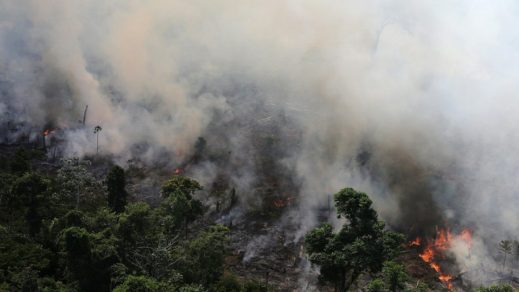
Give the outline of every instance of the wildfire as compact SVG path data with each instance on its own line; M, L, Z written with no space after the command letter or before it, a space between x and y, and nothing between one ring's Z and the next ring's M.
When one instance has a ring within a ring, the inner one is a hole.
M179 167L180 168L176 168L174 172L175 175L180 175L184 173L184 169L183 169Z
M453 235L449 229L437 229L435 240L427 240L423 252L419 254L420 258L439 274L438 279L449 289L454 288L451 282L453 278L450 274L444 272L437 260L444 257L444 252L448 250L452 245L454 240L460 240L470 248L472 244L472 232L468 229L464 229L457 235ZM419 236L414 240L408 243L409 246L421 246L423 241Z

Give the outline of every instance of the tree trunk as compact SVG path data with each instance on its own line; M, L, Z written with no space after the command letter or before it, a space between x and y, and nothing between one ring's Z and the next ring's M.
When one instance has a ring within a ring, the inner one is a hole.
M187 222L187 218L185 218L184 223L185 234L185 238L187 241L188 233Z
M345 289L344 291L350 290L349 289L357 279L359 275L359 273L354 270L351 275L350 279L346 285L345 284Z
M339 284L339 292L346 292L346 273L345 271L341 271L341 278Z
M75 208L77 209L79 208L79 204L80 190L79 183L78 183L76 195L76 203Z
M504 260L503 267L503 271L505 271L506 267L506 263L507 253L504 253Z
M84 127L85 126L86 118L88 107L88 105L86 105L84 112L82 123Z

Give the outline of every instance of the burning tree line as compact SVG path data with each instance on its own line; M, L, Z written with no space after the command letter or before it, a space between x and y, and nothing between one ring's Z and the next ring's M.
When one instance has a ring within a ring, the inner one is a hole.
M191 224L203 215L205 206L193 195L201 189L201 184L176 172L162 187L162 201L156 208L140 201L132 203L125 189L125 171L119 167L114 167L101 182L88 171L89 163L74 160L66 163L55 173L41 173L31 165L31 151L21 150L14 158L0 165L2 183L0 187L0 231L2 238L0 252L0 289L80 289L84 291L102 290L130 291L136 287L146 287L154 291L167 291L171 288L188 287L194 291L243 291L247 286L248 291L261 291L264 287L252 281L239 281L226 272L225 262L228 228L221 226L199 229ZM404 244L404 237L400 234L387 230L372 207L372 202L366 194L347 188L338 192L334 197L337 213L347 221L338 232L334 232L330 224L325 224L307 233L305 245L310 261L319 266L322 281L333 283L340 292L354 286L363 275L370 274L374 279L363 287L371 291L399 291L410 287L410 278L397 257ZM451 277L441 267L442 254L455 242L461 242L470 247L472 234L468 229L455 234L447 229L438 229L436 239L416 238L408 244L421 248L420 258L439 274L439 280L448 288L452 288ZM420 292L427 288L422 283L413 288ZM503 250L508 250L508 243L502 242ZM285 200L290 205L291 196Z
M339 232L334 232L330 224L325 223L309 232L305 238L305 246L311 262L320 267L320 279L325 282L331 282L335 287L335 291L346 291L354 287L358 290L369 291L422 291L435 290L439 288L433 283L428 284L420 280L413 286L410 282L411 278L406 271L404 259L399 257L403 249L420 251L417 255L436 275L437 279L445 289L451 290L455 288L453 281L455 277L445 268L443 264L449 264L450 251L455 247L466 252L466 257L470 257L473 243L473 232L466 228L457 233L453 232L448 228L437 228L435 238L418 237L404 244L404 235L387 230L383 222L378 220L377 213L372 207L372 202L366 194L358 192L350 188L345 188L333 196L338 215L346 220ZM507 255L512 255L513 241L506 240L499 243L499 250L504 254L503 267L506 263ZM499 285L486 288L479 288L478 291L513 292L513 287L506 285ZM356 282L361 276L369 274L372 281L359 287ZM471 286L456 286L460 288L473 290ZM515 242L518 252L519 243Z
M39 148L47 151L51 158L55 158L61 155L63 150L62 148L66 141L66 135L67 131L80 130L90 131L90 125L86 124L88 105L86 105L83 115L83 118L76 124L65 126L58 126L53 122L49 121L45 125L42 130L41 126L29 125L22 123L18 123L16 124L9 121L3 132L3 143L7 145L20 145L29 146L35 148ZM99 124L91 128L92 133L95 135L95 153L99 154L99 135L103 129Z

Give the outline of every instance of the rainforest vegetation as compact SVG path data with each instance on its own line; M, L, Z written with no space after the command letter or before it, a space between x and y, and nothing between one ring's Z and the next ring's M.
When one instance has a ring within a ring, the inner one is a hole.
M115 164L99 178L93 174L89 160L67 159L46 168L34 161L45 162L44 151L20 148L0 163L0 291L253 291L278 291L257 279L246 279L234 276L226 267L230 227L210 222L193 226L207 210L204 203L196 198L196 193L204 188L196 180L180 175L174 175L164 182L161 189L161 202L155 206L130 198L126 189L125 170ZM346 187L333 196L338 216L345 219L342 228L335 233L331 224L325 223L308 232L305 238L305 251L311 263L320 268L320 281L328 290L345 291L354 287L368 291L429 291L427 284L408 285L409 277L402 264L395 262L404 241L403 235L388 230L378 216L368 195ZM354 286L358 278L368 274L370 281L363 287ZM507 286L493 286L480 291L509 291Z

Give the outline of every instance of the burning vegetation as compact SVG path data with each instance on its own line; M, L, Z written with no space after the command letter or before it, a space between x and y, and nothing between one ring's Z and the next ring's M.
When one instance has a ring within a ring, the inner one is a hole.
M469 251L472 245L472 232L468 229L463 229L459 234L453 234L449 228L437 228L435 238L425 238L418 237L407 244L410 247L421 249L419 257L433 269L438 275L438 279L449 289L453 288L452 279L453 281L453 275L445 271L445 267L442 267L442 262L445 262L449 255L449 251L455 242L465 245Z
M0 238L0 267L0 290L60 290L59 283L77 290L108 290L140 281L158 287L175 278L180 286L212 291L233 291L221 286L226 280L262 281L263 291L275 284L281 291L341 289L381 290L418 290L418 282L429 285L428 289L468 289L497 282L518 283L519 256L516 173L519 165L518 107L512 97L517 85L514 62L518 44L510 11L518 11L512 1L492 6L493 1L456 1L456 9L431 3L410 5L401 0L366 5L363 1L292 1L261 1L253 5L237 0L211 6L203 1L134 1L123 5L94 0L84 4L77 1L57 0L46 3L42 1L2 1L0 8L0 194ZM163 181L185 182L188 176L200 186L187 193L174 189L159 194ZM117 190L106 188L108 165L119 164ZM218 263L201 261L200 248L217 252ZM436 227L447 221L453 226L478 226L477 230ZM340 201L332 202L332 194L346 187ZM61 163L63 158L75 158L67 170ZM41 287L47 278L55 280L54 287ZM222 262L228 250L235 263ZM209 227L218 222L230 230ZM311 33L296 34L302 27ZM113 199L117 192L124 200Z

